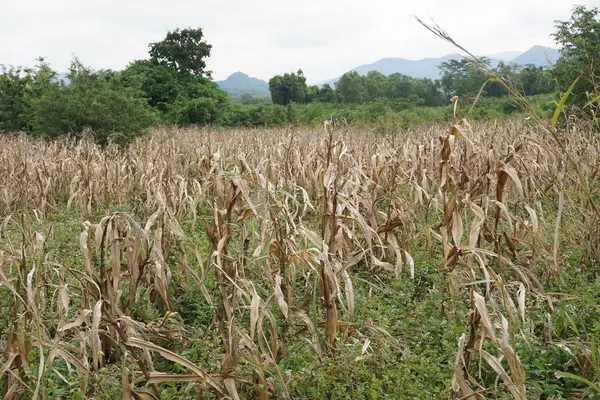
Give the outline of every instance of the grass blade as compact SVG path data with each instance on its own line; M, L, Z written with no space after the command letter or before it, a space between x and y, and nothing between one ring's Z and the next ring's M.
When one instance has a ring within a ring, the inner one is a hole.
M555 110L554 114L552 118L551 125L553 131L556 131L556 127L558 120L559 116L563 109L565 104L568 97L571 93L578 81L579 81L580 77L577 77L575 80L563 95L560 100Z

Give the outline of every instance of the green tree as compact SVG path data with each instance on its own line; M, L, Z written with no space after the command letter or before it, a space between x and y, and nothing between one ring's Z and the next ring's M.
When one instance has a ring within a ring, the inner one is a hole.
M269 80L269 89L271 93L272 100L274 104L287 105L291 102L300 103L305 103L309 101L308 88L305 78L301 69L300 69L295 73L285 73L283 76L279 75L275 76Z
M210 71L205 70L206 66L205 59L209 57L212 46L203 40L203 33L201 28L193 29L190 28L182 30L178 29L167 33L166 37L162 41L150 44L150 51L151 63L163 65L184 75L189 75L197 77L210 76Z
M292 102L291 102L286 105L286 121L291 124L296 123L298 118L297 113L296 105Z
M43 58L38 58L38 64L33 68L12 67L8 68L2 66L3 73L0 77L0 131L31 131L31 126L30 122L34 115L32 108L33 101L50 92L57 89L59 85L57 78L57 73L50 68L49 64L45 62Z
M399 73L395 73L388 76L388 86L387 97L393 99L405 99L409 97L413 92L413 78L407 76Z
M386 96L387 86L387 78L382 74L376 71L370 71L363 79L365 88L367 93L367 97L369 101L372 101L379 98L383 98Z
M207 125L214 123L220 115L220 111L217 103L214 98L204 97L199 98L180 98L169 108L168 117L171 122L180 125L190 125L194 124Z
M165 122L181 124L212 124L224 117L228 106L226 94L210 78L210 73L205 70L206 65L204 60L210 56L211 46L202 40L202 29L192 29L176 30L168 33L163 41L150 44L150 60L137 60L130 64L123 72L123 80L125 84L134 87L140 85L150 106L159 111Z
M30 78L27 90L24 96L25 111L24 116L27 122L27 131L32 130L31 122L35 115L35 111L33 108L34 101L46 94L52 93L58 89L63 82L58 80L58 75L42 57L37 59L38 63L34 68L25 70Z
M343 74L336 84L336 92L343 103L357 103L366 102L368 94L363 77L355 71Z
M412 92L419 97L423 101L423 105L428 106L439 106L445 104L445 99L441 91L439 81L435 81L430 79L415 79L413 85Z
M9 131L21 131L27 129L27 122L25 116L27 105L25 101L25 95L31 82L31 76L25 72L22 68L7 67L3 65L1 67L2 73L0 76L0 131L4 132Z
M488 78L485 72L481 70L464 58L460 60L451 60L447 62L443 62L439 67L442 74L441 79L441 85L445 95L451 97L456 95L460 96L478 92ZM483 61L490 61L485 59Z
M180 85L181 89L173 104L169 104L167 110L166 118L168 122L181 125L192 124L213 124L220 120L224 115L228 103L227 96L218 86L218 85L207 78L195 77L188 77L181 80Z
M68 74L69 84L59 83L50 83L41 93L35 94L35 86L31 91L31 107L29 124L36 135L51 138L69 134L77 136L89 130L96 141L104 145L110 140L124 143L144 133L155 121L155 114L145 100L141 89L123 85L120 74L110 71L94 71L86 68L77 61L73 61ZM38 75L34 79L42 79Z
M122 77L125 84L129 84L135 86L140 84L150 106L157 109L161 112L167 112L168 106L173 104L183 89L182 78L176 71L164 65L158 64L154 64L147 60L136 60L130 64L126 69L122 71Z
M575 6L572 12L571 18L566 21L556 21L556 31L553 35L555 42L561 46L561 55L555 67L555 73L559 91L563 94L579 75L582 75L573 93L571 102L583 106L596 97L595 107L590 110L596 117L600 116L600 102L597 98L600 93L600 14L599 8L587 8L583 6Z
M541 67L530 64L525 66L519 71L517 79L517 89L521 90L528 96L539 94L550 93L554 90L554 85L551 72Z
M245 105L254 104L259 104L260 102L260 100L256 99L252 94L248 93L245 93L240 96L240 103Z
M324 103L333 103L337 101L337 98L335 90L328 84L327 83L322 86L323 87L318 88L318 90L316 96L313 101Z
M518 75L520 67L516 64L510 63L504 63L502 60L494 69L495 73L511 86L516 88L518 81ZM487 83L485 90L486 95L490 97L503 97L508 95L507 90L500 83L495 81L492 81Z

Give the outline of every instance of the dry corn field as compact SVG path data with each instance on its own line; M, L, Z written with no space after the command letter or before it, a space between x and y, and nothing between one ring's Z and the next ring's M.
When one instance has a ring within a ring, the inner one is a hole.
M391 136L379 136L345 127L338 130L272 130L156 129L151 138L139 139L127 148L102 148L85 141L37 141L20 135L0 137L0 336L2 346L0 390L5 399L86 398L109 399L352 399L445 398L470 399L593 398L600 374L595 338L599 332L600 186L600 139L594 131L582 123L571 124L555 135L527 121L470 126L465 120L450 126L425 127Z

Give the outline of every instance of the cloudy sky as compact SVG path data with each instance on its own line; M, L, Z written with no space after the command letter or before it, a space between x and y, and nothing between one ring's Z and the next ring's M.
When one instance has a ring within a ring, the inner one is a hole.
M242 71L259 78L268 79L275 74L302 69L310 82L335 77L354 67L386 57L400 57L412 59L440 56L454 52L453 48L428 32L415 21L414 15L428 21L432 18L459 42L476 54L489 54L506 51L525 50L536 44L554 46L550 35L554 30L554 21L569 19L572 2L585 5L598 5L598 0L305 0L298 1L279 0L103 0L0 0L0 64L32 65L36 57L43 56L59 71L65 71L73 56L77 56L84 64L96 68L121 69L134 59L146 58L148 43L161 40L167 31L179 27L202 27L207 41L214 46L208 63L215 79L223 79L233 72Z

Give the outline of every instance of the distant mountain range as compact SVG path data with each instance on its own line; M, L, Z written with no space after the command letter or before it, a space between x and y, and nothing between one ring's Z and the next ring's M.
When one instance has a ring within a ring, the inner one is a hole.
M216 82L221 89L232 96L238 96L242 94L250 94L257 95L270 93L268 82L259 79L251 77L244 73L240 72L236 72L223 81L218 81Z
M385 75L389 75L395 73L399 73L416 78L423 78L436 79L440 77L439 65L450 60L460 60L462 57L458 54L451 54L438 58L427 58L419 60L411 60L400 58L387 58L381 59L371 64L362 65L352 69L362 75L366 75L369 71L376 71ZM532 64L538 66L547 66L556 62L559 57L559 52L557 49L541 46L535 46L524 52L506 52L488 55L486 57L490 58L492 66L497 66L500 61L516 63L521 65ZM327 84L334 85L340 77L315 83L319 85Z
M436 79L440 77L439 65L450 60L459 60L463 57L458 54L451 54L437 58L427 58L419 60L411 60L400 58L387 58L381 59L371 64L362 65L352 69L362 75L366 75L369 71L376 71L386 75L399 73L416 78L423 78ZM491 61L492 66L497 66L500 61L516 63L522 65L532 64L538 66L548 66L555 63L559 57L559 53L557 49L537 45L524 52L512 51L486 55ZM236 72L224 80L216 82L222 90L232 96L239 96L244 93L253 94L269 94L269 87L266 81L251 77L241 72ZM314 83L319 86L327 83L333 86L340 77Z
M542 66L546 67L552 64L552 65L556 63L560 55L558 49L551 48L542 46L533 46L528 50L513 59L512 62L522 65L532 64L538 66Z

